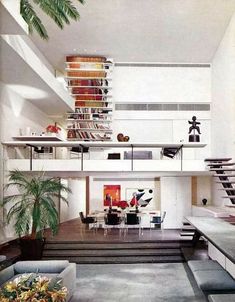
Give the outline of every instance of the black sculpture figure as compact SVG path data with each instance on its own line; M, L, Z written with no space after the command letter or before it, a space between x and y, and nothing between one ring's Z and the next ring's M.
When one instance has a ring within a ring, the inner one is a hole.
M200 140L200 136L198 134L201 134L200 129L198 125L202 124L201 123L196 121L197 120L196 116L193 116L192 119L192 121L189 121L187 122L191 125L189 129L189 134L193 131L193 134L189 135L189 143L190 142L199 142ZM199 133L197 134L195 133L196 130Z

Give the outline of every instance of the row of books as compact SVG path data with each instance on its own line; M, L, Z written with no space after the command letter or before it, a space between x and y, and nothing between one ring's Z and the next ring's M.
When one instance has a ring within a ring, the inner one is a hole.
M104 108L108 106L108 102L90 101L75 101L75 106L78 107L92 107L90 108L97 107Z
M111 140L111 136L105 133L106 134L94 133L86 131L81 131L75 130L69 129L71 130L68 130L67 138L70 139L88 140Z
M89 120L93 119L94 121L97 120L102 120L106 121L104 120L110 121L109 117L106 116L108 115L103 115L102 113L98 114L96 113L92 114L76 113L71 113L68 115L68 119L81 120Z
M93 87L91 86L100 87L105 87L109 86L109 83L107 79L70 79L72 80L68 80L68 86L71 87L77 86L78 87Z
M75 108L75 113L80 113L84 114L82 113L86 114L84 113L99 114L107 114L112 111L110 110L112 109L106 109L105 107L97 108L91 108L81 107L79 108Z
M68 128L81 129L96 129L107 130L111 129L109 127L102 124L100 124L92 122L73 122L73 123L68 125Z

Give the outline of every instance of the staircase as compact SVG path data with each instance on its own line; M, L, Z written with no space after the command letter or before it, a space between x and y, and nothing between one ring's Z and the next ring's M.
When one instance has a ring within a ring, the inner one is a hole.
M187 240L192 240L195 233L195 229L189 222L185 221L183 221L183 225L180 233L180 236L189 239Z
M47 260L54 259L65 259L80 264L101 264L134 263L168 263L185 262L181 248L184 247L191 246L191 242L186 240L169 240L159 241L117 242L104 242L96 241L98 242L70 241L55 241L51 240L46 242L43 255L43 259Z
M226 196L225 194L222 198L229 198L232 204L235 204L235 189L233 185L235 182L230 179L231 177L235 177L235 166L235 162L231 162L232 158L208 158L204 161L208 163L207 166L208 166L210 171L214 171L214 177L218 177L220 179L219 180L215 182L220 183L221 183L223 188L222 190L225 191Z

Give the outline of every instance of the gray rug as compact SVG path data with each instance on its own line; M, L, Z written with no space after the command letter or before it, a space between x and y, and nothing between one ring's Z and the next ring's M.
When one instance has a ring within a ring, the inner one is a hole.
M173 263L169 264L116 264L112 265L108 264L102 265L98 264L94 265L77 265L77 279L76 290L71 302L190 302L205 302L205 299L197 287L188 270L187 265L179 263Z

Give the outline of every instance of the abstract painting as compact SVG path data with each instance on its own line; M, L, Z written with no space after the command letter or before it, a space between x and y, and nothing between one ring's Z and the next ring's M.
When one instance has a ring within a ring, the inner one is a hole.
M154 195L154 189L150 188L127 188L126 191L126 199L130 205L130 206L134 206L137 205L141 207L146 207L150 204L153 199Z
M121 186L119 185L104 185L103 192L103 196L104 206L118 206L121 198Z

